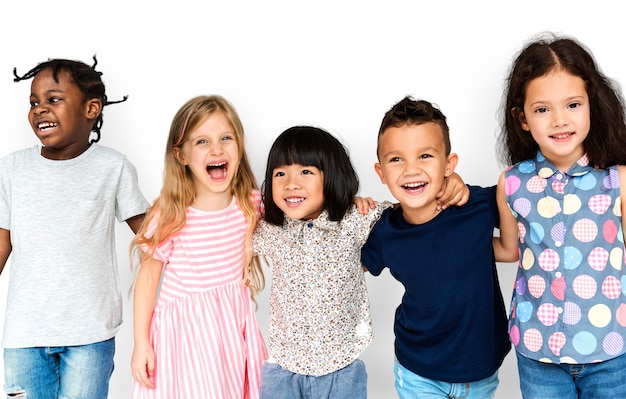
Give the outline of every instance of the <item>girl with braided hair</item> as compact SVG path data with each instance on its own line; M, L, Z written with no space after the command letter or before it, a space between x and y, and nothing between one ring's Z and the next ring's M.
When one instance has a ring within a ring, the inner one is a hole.
M12 253L2 345L4 349L5 390L9 397L27 397L31 399L81 398L90 399L106 399L113 368L114 338L122 322L122 305L114 240L114 220L124 221L136 232L149 205L139 189L135 168L121 153L97 144L102 124L102 108L108 104L100 71L82 62L63 59L51 59L38 65L23 76L14 73L16 82L32 78L28 121L42 144L14 152L0 160L0 273ZM97 136L90 140L92 131Z

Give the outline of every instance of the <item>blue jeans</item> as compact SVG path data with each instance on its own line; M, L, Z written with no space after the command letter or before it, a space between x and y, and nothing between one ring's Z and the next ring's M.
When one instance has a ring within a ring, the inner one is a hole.
M491 376L479 381L451 383L425 378L405 368L396 360L394 365L395 383L396 390L400 399L439 399L443 398L450 399L484 399L493 398L499 382L497 371Z
M521 391L523 399L591 399L626 398L626 354L618 357L604 362L585 364L556 364L539 362L525 357L516 352L517 357Z
M113 359L115 351L115 340L112 338L102 342L79 346L58 347L10 348L4 349L5 391L10 398L47 399L67 398L72 399L106 399L108 395L109 382L113 371Z
M261 378L260 399L359 399L367 397L367 376L365 366L361 360L357 359L352 363L337 371L321 376L310 376L293 373L284 369L276 363L265 362L262 367Z

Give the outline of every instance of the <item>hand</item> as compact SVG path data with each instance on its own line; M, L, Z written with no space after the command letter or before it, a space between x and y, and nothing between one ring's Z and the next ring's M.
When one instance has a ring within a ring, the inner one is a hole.
M357 206L359 213L364 215L368 214L369 210L375 208L375 201L370 197L363 197L355 196L354 199L354 204Z
M131 361L131 373L133 378L142 385L148 388L154 389L155 387L154 383L152 379L154 374L155 364L155 354L151 345L147 342L144 344L136 344L133 350Z
M445 209L449 206L454 205L461 206L468 202L470 192L469 189L458 174L454 173L446 178L442 189L437 196L437 209L441 210Z

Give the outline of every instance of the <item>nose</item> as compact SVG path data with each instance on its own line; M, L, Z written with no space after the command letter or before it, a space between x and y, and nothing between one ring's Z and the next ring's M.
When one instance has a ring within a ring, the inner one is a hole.
M46 104L38 104L31 108L31 112L34 114L39 115L47 112L48 110L48 108L44 105Z
M222 144L220 141L216 141L211 143L210 150L211 155L218 155L222 154L223 150Z
M297 176L287 175L286 179L287 178L285 186L284 186L286 190L294 190L299 188L300 187L298 178Z
M552 110L552 120L553 126L563 126L568 124L567 116L567 112L564 110L559 109L556 109Z
M407 175L412 175L421 174L422 170L420 166L418 161L407 161L404 170L404 174Z

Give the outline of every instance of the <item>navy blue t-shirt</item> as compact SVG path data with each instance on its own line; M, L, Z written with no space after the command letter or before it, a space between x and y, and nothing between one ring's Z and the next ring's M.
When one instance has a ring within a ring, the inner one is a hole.
M401 207L386 210L374 227L362 251L362 262L372 275L379 275L385 267L406 288L401 302L396 311L394 327L395 337L395 356L402 366L423 377L446 382L471 382L487 378L497 371L510 348L507 330L507 318L499 284L492 244L493 231L499 222L494 187L485 188L470 186L470 200L462 207L453 206L441 211L433 220L416 226L404 220Z

